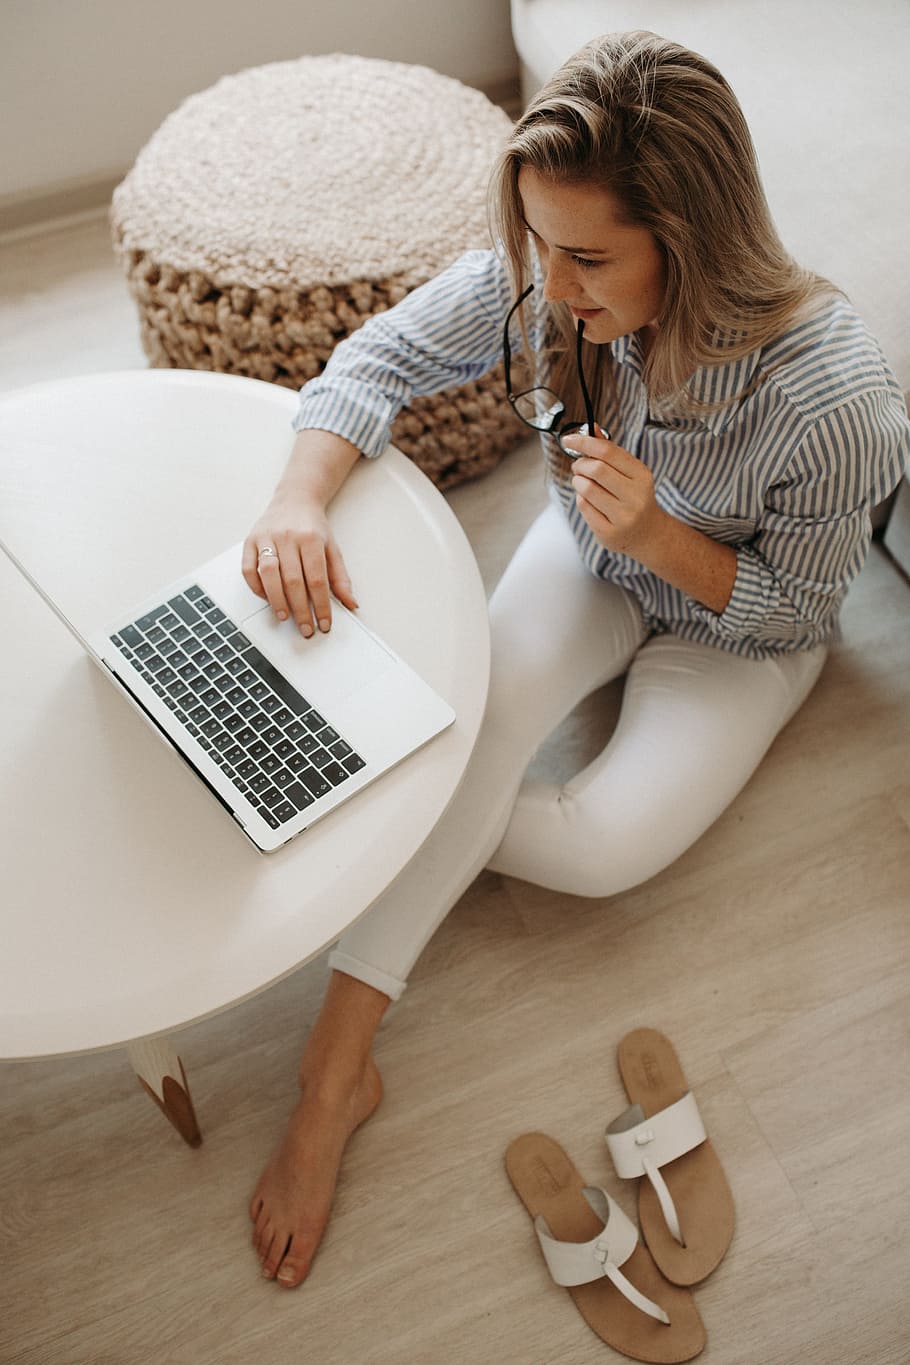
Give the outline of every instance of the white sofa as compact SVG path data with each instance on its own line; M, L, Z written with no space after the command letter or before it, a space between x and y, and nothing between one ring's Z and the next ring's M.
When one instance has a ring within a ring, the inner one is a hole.
M862 4L839 6L828 0L511 0L513 35L522 65L523 96L528 99L568 55L598 33L644 28L680 42L712 60L735 88L752 131L768 200L784 243L800 261L831 279L845 290L880 342L905 392L910 395L910 5L906 0L867 0ZM900 498L910 516L910 484Z

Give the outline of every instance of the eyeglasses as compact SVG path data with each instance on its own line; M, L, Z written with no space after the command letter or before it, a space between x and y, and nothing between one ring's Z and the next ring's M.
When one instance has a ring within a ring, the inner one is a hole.
M592 403L585 380L582 359L582 342L585 323L583 319L578 321L576 353L577 370L586 412L586 422L562 423L566 407L554 391L546 387L535 387L517 394L512 393L511 374L511 349L509 341L509 325L516 311L534 289L533 283L519 297L508 313L503 330L503 355L505 379L508 400L519 419L526 425L540 432L556 437L561 450L571 458L577 457L578 452L564 446L564 439L574 433L595 434L595 420Z

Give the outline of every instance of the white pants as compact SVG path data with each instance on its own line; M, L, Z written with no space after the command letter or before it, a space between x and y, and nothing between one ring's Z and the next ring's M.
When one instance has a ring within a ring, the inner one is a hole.
M464 781L434 831L399 877L342 939L330 957L330 965L398 999L410 969L451 907L484 867L574 895L606 898L647 880L671 863L717 819L750 777L776 735L805 700L824 664L825 647L756 661L668 635L649 636L636 600L621 588L594 578L581 563L567 521L551 506L531 526L491 598L492 657L491 682L485 717ZM523 780L528 764L541 743L585 696L627 672L620 718L605 750L564 786Z

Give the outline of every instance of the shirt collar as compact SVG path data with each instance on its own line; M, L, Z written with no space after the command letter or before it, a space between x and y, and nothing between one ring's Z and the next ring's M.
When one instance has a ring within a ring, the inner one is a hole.
M711 404L720 403L724 406L694 413L694 420L716 435L722 434L730 424L745 399L744 391L749 387L760 366L762 349L758 347L739 358L715 364L699 366L689 382L688 391L696 401ZM644 366L644 353L639 332L631 332L609 343L616 364L626 365L641 377ZM724 350L732 348L740 339L740 334L733 332L721 332L718 328L712 340L712 348L721 356ZM693 421L693 413L680 406L677 414L689 421ZM671 417L675 410L665 410Z

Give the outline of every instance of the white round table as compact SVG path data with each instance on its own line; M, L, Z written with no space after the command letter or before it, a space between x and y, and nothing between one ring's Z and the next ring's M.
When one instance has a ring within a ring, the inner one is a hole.
M237 377L182 371L136 371L40 384L0 399L0 542L32 582L0 555L0 616L4 632L0 846L4 876L0 965L0 1057L31 1058L128 1045L140 1078L173 1120L186 1081L173 1050L143 1043L247 999L319 954L370 907L425 840L459 785L482 719L488 679L489 639L485 596L473 553L449 506L427 478L392 447L377 461L360 460L329 511L348 564L364 621L391 644L453 707L458 719L446 732L274 854L258 855L195 776L155 737L34 590L44 591L66 615L103 625L159 587L242 538L265 503L290 451L296 394L279 387Z

